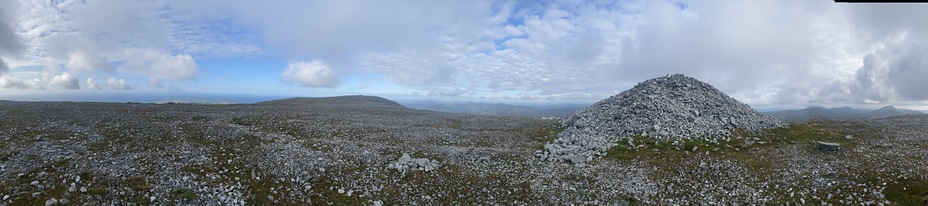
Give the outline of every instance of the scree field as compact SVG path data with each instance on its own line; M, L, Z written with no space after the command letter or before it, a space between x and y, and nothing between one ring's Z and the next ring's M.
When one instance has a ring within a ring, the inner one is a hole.
M556 120L486 115L465 115L411 109L379 97L288 98L255 104L229 105L35 102L0 102L0 205L110 205L304 205L680 205L701 204L718 205L751 204L859 205L864 204L911 205L925 204L928 191L928 116L920 115L879 119L835 121L814 120L756 133L736 132L730 141L658 141L644 137L623 138L601 158L579 164L540 161L536 154L562 130ZM415 159L421 158L440 163L426 171L413 165L404 170L392 167L404 153ZM840 143L839 151L819 151L814 145L815 140Z

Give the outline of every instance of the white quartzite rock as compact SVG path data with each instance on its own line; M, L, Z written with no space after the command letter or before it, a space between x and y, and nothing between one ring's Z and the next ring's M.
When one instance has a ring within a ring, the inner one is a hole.
M663 141L695 138L713 141L730 141L731 132L736 129L753 132L766 128L782 127L786 124L767 115L756 111L749 106L730 97L708 84L681 74L676 74L652 79L642 82L630 89L603 100L560 121L565 130L559 134L557 139L544 146L545 151L537 156L544 161L556 161L561 160L573 163L579 163L605 154L607 150L615 146L617 141L639 135Z
M46 206L50 206L58 204L58 200L57 200L53 198L48 200L45 203Z
M407 153L403 153L403 154L398 160L387 165L389 169L394 169L398 170L404 174L409 170L416 171L424 171L428 172L431 171L436 170L442 165L436 160L430 160L426 158L414 158L410 157Z

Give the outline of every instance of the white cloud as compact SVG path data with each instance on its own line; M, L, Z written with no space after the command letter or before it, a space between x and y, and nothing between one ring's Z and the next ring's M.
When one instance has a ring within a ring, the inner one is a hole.
M164 21L162 13L166 6L164 2L154 1L95 0L63 4L58 6L66 10L62 15L66 23L64 28L72 28L88 36L94 37L96 40L100 40L120 42L131 47L161 47L167 44L171 33L169 22Z
M131 86L127 85L124 79L108 78L107 81L106 87L110 89L123 90L131 90L132 88Z
M470 28L475 33L488 34L478 39L459 39L452 36L434 38L439 44L434 47L384 52L372 52L362 55L359 61L362 67L374 72L385 74L397 83L429 89L444 86L459 86L475 92L482 90L539 90L545 94L585 93L593 90L602 97L608 95L618 83L611 78L623 61L621 57L637 23L635 15L624 6L616 4L600 4L588 2L559 2L548 5L533 5L529 3L521 8L501 6L495 12L492 5L485 5L484 9L491 12L482 13L483 24ZM510 24L506 19L524 24Z
M96 84L96 82L92 79L94 78L87 78L85 82L85 84L88 86L85 88L89 89L102 90L102 89L103 88Z
M481 95L511 90L510 98L602 99L643 80L672 73L683 73L704 80L737 98L752 104L885 103L928 100L924 81L914 79L928 74L928 47L918 44L928 39L928 5L852 5L803 0L734 2L717 0L693 1L465 1L427 1L407 0L380 2L353 0L323 1L174 1L66 0L53 2L27 1L0 1L0 74L18 66L47 64L52 74L63 64L67 75L79 76L86 72L111 72L147 76L150 87L162 89L161 80L196 80L199 71L194 57L236 57L266 54L288 59L315 59L311 61L292 61L281 75L282 82L307 87L337 87L341 80L360 73L382 74L386 79L402 86L436 95ZM13 76L7 76L3 87L21 88L45 88L53 78L44 78L34 87ZM89 82L88 88L106 87Z
M49 82L49 84L59 86L66 89L80 89L81 87L79 82L76 77L71 76L71 74L65 73L63 73L52 76L52 78Z
M80 75L86 72L102 72L139 75L166 80L188 80L195 79L197 74L197 66L192 56L182 51L170 50L174 36L193 35L183 33L174 35L172 16L166 2L159 1L143 2L112 0L92 0L90 1L62 1L46 3L29 1L19 2L22 6L18 23L20 31L28 44L25 59L16 59L17 66L44 65L49 71L58 71L60 65L64 67L69 75ZM114 67L114 63L122 63L118 69Z
M48 68L57 68L57 64L64 64L66 69L73 73L78 73L88 71L95 71L114 72L114 66L102 55L103 51L97 44L80 35L75 33L69 34L57 34L49 36L46 40L47 47L46 48L47 55L46 62Z
M0 75L2 75L8 72L9 70L9 68L7 64L1 59L0 60Z
M124 79L108 78L105 84L106 85L99 85L91 78L86 78L88 79L84 82L87 84L87 89L92 89L101 90L105 88L109 89L120 90L129 90L134 89L126 83Z
M856 97L856 102L869 103L881 103L899 101L917 101L928 100L928 91L925 90L928 86L923 77L928 76L928 61L924 60L928 57L928 47L918 45L910 39L904 41L891 43L884 48L867 55L863 61L863 65L858 70L855 77L851 82L849 86L852 92Z
M49 79L49 84L61 87L65 89L78 89L80 88L79 84L79 80L75 77L72 76L68 73L62 73L60 74L56 74L52 75L50 81Z
M301 61L291 61L281 76L282 81L286 83L296 84L303 87L325 87L334 88L341 83L332 68L324 62L320 60L314 60L309 62Z
M465 90L454 88L435 88L428 92L427 95L434 96L440 96L455 97L463 95L467 93L467 91Z
M19 36L15 32L13 27L15 22L14 18L17 16L15 11L18 7L17 2L13 1L4 1L0 3L0 75L6 74L9 70L9 66L3 59L3 57L14 56L19 56L24 49L24 47Z
M0 75L0 87L5 88L28 89L44 89L40 79L32 79L22 80L12 77L8 75Z
M124 72L148 76L154 78L172 80L187 80L194 79L197 74L198 67L193 58L188 55L172 55L152 49L127 49L122 56L125 60L118 70Z
M154 88L158 88L159 89L164 88L164 86L157 78L153 77L149 77L148 80L148 85Z

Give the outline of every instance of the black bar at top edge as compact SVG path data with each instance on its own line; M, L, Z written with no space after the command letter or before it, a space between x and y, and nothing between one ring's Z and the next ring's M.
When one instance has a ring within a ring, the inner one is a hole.
M928 3L928 0L897 0L889 1L869 0L834 0L835 3Z

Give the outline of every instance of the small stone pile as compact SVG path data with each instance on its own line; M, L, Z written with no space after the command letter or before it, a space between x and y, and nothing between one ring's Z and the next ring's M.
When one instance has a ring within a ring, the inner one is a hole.
M535 154L544 161L556 161L561 160L577 163L591 160L594 156L603 155L605 151L616 145L619 140L636 136L643 136L662 141L670 141L684 139L701 139L715 142L730 140L731 132L737 129L753 132L766 128L782 127L786 124L767 115L756 111L749 106L732 98L706 83L681 74L675 74L648 80L640 83L628 90L599 102L559 122L565 129L556 140L544 146L546 151L539 151Z
M404 153L397 161L388 164L388 168L397 170L404 174L408 171L424 171L428 172L431 171L436 170L442 165L436 160L430 160L426 158L412 158L408 153Z

